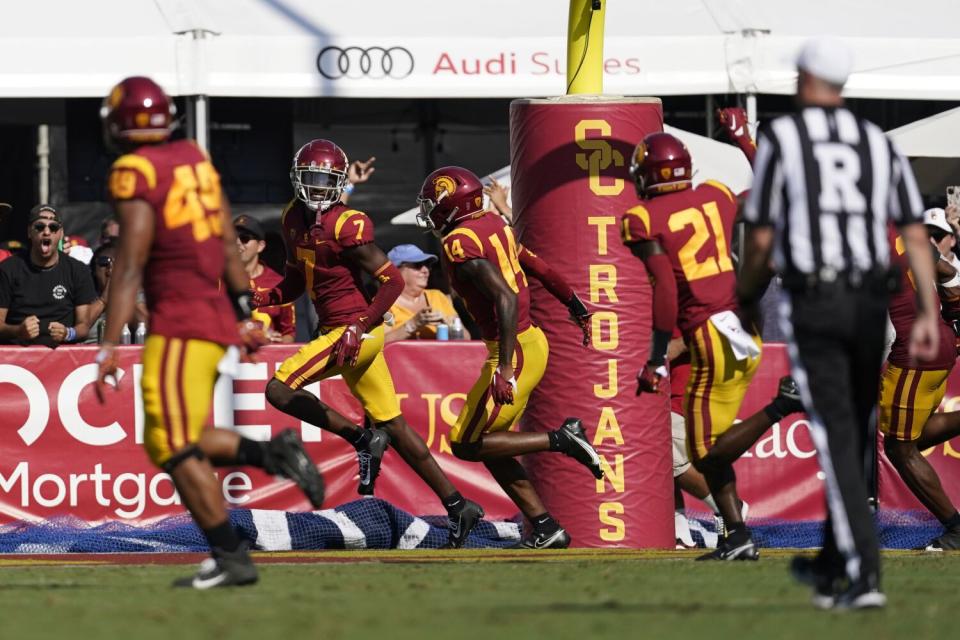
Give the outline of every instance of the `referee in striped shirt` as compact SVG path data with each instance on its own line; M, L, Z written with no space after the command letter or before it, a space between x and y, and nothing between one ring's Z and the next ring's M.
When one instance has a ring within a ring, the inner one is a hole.
M879 586L879 550L864 474L868 427L876 405L887 318L888 297L896 278L890 271L887 224L896 223L906 245L916 282L932 282L934 277L928 237L922 222L922 204L910 167L876 125L854 115L843 106L842 89L852 68L852 53L839 41L821 37L805 43L798 57L797 112L768 122L759 131L754 183L743 214L749 228L738 292L744 314L752 314L771 274L769 263L781 274L785 291L781 305L781 324L789 345L793 375L800 388L826 484L827 514L822 551L814 558L796 558L791 568L795 578L814 587L814 604L821 608L883 607L887 601ZM936 304L934 287L920 287L917 320L911 336L911 353L918 359L932 359L937 346Z

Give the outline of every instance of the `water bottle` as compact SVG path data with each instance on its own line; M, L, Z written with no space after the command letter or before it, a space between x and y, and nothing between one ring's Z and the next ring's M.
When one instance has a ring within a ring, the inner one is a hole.
M436 330L436 339L446 341L449 339L449 330L448 325L442 323L437 325Z
M128 325L125 322L121 333L120 344L127 345L131 344L132 336Z
M140 321L138 325L135 334L135 344L144 344L146 336L147 331L145 322Z
M450 330L450 340L460 340L464 339L464 331L462 322L459 317L454 317L451 323Z

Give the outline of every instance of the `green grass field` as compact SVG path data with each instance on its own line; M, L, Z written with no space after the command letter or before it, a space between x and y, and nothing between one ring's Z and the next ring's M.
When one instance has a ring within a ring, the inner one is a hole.
M21 560L7 556L0 561L0 638L110 639L115 638L181 640L193 638L322 639L359 638L585 638L770 638L917 639L939 637L952 626L960 599L960 555L887 554L884 559L884 586L891 600L887 610L876 612L818 612L809 605L809 591L793 584L785 572L790 554L766 550L760 563L694 563L687 553L602 552L582 550L566 552L330 552L297 555L258 554L262 581L254 587L203 592L170 589L169 582L194 570L191 565L158 565L64 564L63 559ZM292 558L302 563L279 563Z

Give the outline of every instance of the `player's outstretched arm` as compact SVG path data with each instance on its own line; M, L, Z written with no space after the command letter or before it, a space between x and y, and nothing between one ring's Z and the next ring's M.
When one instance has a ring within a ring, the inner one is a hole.
M591 324L591 316L584 304L564 278L545 261L525 247L521 246L517 255L524 272L534 277L556 298L568 308L571 320L579 326L583 332L583 345L587 346L590 340Z
M364 331L377 323L396 301L403 290L404 284L402 277L397 267L393 264L376 244L370 242L345 249L342 255L379 281L379 287L362 318Z
M455 265L459 278L467 279L492 303L496 306L499 338L498 351L499 364L491 385L491 392L496 404L512 404L516 383L512 364L516 343L517 321L517 296L507 284L500 272L490 261L483 259L472 259Z
M742 107L717 109L716 114L719 122L728 136L742 151L751 165L753 165L756 153L756 145L749 132L747 114Z
M649 274L652 278L653 292L653 326L650 353L648 361L638 376L638 392L656 392L659 388L659 383L666 373L666 362L667 350L677 318L678 308L676 282L669 259L658 242L654 240L646 240L629 245L633 254L642 259Z

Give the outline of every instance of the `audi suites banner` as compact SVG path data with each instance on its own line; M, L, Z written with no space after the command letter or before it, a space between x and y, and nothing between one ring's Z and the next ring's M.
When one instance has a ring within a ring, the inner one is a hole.
M342 35L320 40L296 35L271 40L269 46L251 47L250 39L228 33L204 41L205 93L217 96L248 96L252 95L298 97L334 96L349 97L509 97L521 95L556 95L564 92L566 73L566 39L560 30L555 37L531 37L515 38L458 36L454 38L420 37L349 37ZM610 94L636 94L639 88L651 95L678 93L677 74L693 65L698 70L694 80L687 80L681 92L721 93L729 89L729 78L722 55L695 58L685 55L671 57L665 70L662 38L608 37L604 44L604 90ZM722 53L722 42L716 39L717 53ZM657 68L646 63L650 60L658 60Z
M44 348L0 348L0 402L6 434L0 445L0 524L71 516L92 523L112 520L133 523L148 522L182 510L168 476L150 465L140 446L143 422L137 381L140 375L139 347L121 347L122 378L119 389L103 407L96 401L92 384L95 376L94 347L67 347L51 351ZM482 503L490 519L506 519L517 511L480 465L460 462L451 455L447 435L486 352L481 342L458 343L402 343L388 346L386 353L407 420L422 434L435 456L465 494ZM328 487L327 507L355 499L356 463L352 449L335 437L276 412L265 402L262 391L270 375L294 347L275 346L264 349L257 364L241 365L236 380L223 379L215 392L211 422L237 429L251 438L266 439L287 426L298 430L323 471ZM822 517L822 483L804 418L796 415L773 427L737 465L740 488L755 517L806 521ZM309 506L290 482L276 480L250 468L218 470L225 499L234 507L301 511ZM393 453L387 453L377 495L416 515L442 513L442 507L423 484ZM745 416L765 405L787 367L785 350L779 345L766 346L761 369L740 414ZM954 500L960 499L960 441L935 448L929 455ZM341 380L328 380L309 389L353 420L361 421L360 409ZM886 464L881 464L881 502L884 507L918 508ZM950 411L960 407L960 378L954 375L944 407ZM621 384L632 384L633 373L624 371ZM581 481L588 485L596 482L584 471ZM588 431L595 432L597 424L587 424Z

